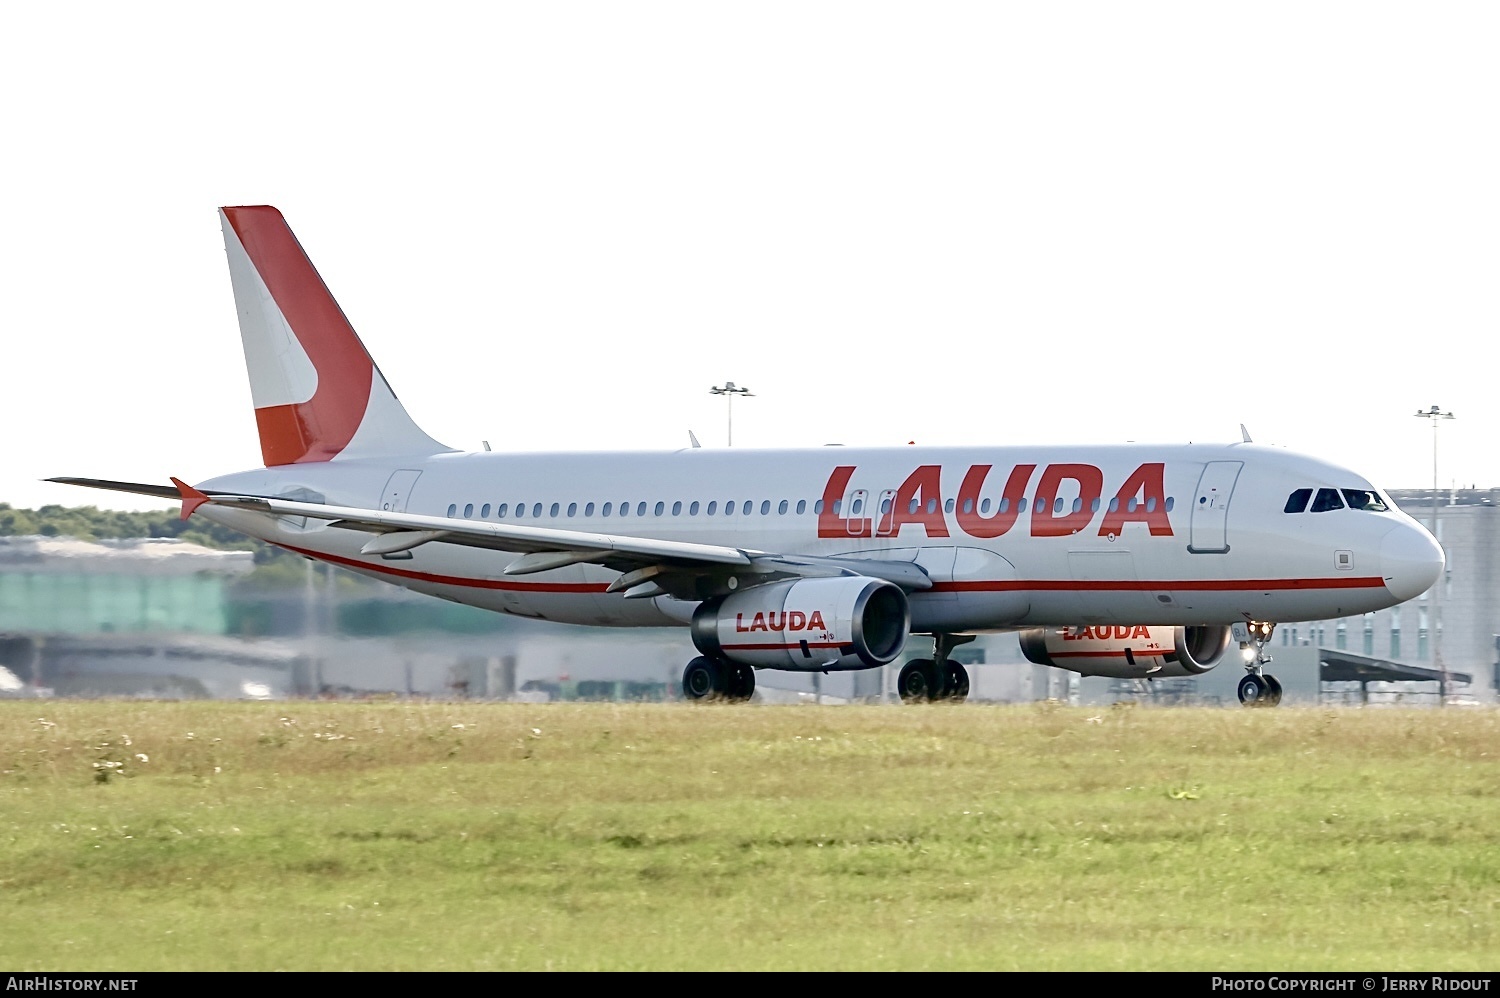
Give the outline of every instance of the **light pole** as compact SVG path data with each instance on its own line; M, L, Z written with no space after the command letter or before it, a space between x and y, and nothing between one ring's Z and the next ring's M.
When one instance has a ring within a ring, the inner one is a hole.
M732 447L732 401L735 396L754 396L748 388L738 386L732 381L726 381L725 385L711 387L710 392L714 395L726 396L728 426L727 445Z
M1432 591L1431 614L1431 627L1434 664L1439 672L1439 706L1445 705L1448 686L1448 674L1441 655L1441 598L1446 571L1439 578ZM1439 500L1438 457L1438 428L1440 420L1451 420L1455 418L1453 412L1444 412L1437 404L1426 410L1419 410L1413 415L1431 420L1433 435L1433 488L1431 497L1430 530L1434 538L1437 539L1438 504Z

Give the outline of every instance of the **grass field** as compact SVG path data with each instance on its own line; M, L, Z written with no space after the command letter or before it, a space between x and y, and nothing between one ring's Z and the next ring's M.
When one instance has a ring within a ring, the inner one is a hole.
M1264 710L957 706L881 707L299 702L256 703L0 702L0 967L9 970L941 969L1500 970L1500 713L1486 709Z

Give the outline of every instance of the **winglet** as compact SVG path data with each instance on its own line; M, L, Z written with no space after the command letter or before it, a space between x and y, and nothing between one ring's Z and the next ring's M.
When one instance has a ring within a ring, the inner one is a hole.
M177 487L182 499L182 509L180 517L184 521L188 519L197 508L206 503L210 502L210 497L198 490L176 478L172 476L171 481Z

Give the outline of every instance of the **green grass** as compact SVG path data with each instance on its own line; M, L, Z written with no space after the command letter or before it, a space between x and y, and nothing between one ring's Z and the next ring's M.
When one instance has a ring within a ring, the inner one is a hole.
M267 703L0 702L0 965L10 970L942 969L1493 970L1500 968L1500 714L1492 710L1246 710L1026 707L766 707L303 702Z

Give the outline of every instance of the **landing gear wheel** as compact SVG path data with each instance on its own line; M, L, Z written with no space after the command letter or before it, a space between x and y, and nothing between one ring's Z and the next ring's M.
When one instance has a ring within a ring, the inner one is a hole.
M720 698L726 693L727 671L723 663L701 656L694 658L687 666L682 677L682 687L684 695L687 699L695 701Z
M1242 705L1254 706L1259 703L1265 692L1265 687L1260 677L1253 674L1248 674L1241 679L1237 687L1237 694Z
M898 676L897 690L903 702L909 704L926 703L942 695L943 686L935 661L928 659L917 659L909 662L902 668Z
M942 693L942 698L956 702L963 702L970 693L970 681L966 669L957 662L950 661L946 663L944 683Z
M1265 706L1277 706L1282 700L1282 686L1276 678L1268 674L1263 674L1261 678L1266 687L1263 702Z
M728 701L738 703L748 702L752 697L755 687L755 677L753 667L740 663L729 663L724 666L726 677L724 696Z
M1281 686L1273 677L1266 675L1256 675L1252 673L1242 678L1237 687L1237 695L1242 705L1256 707L1278 705L1281 698Z

